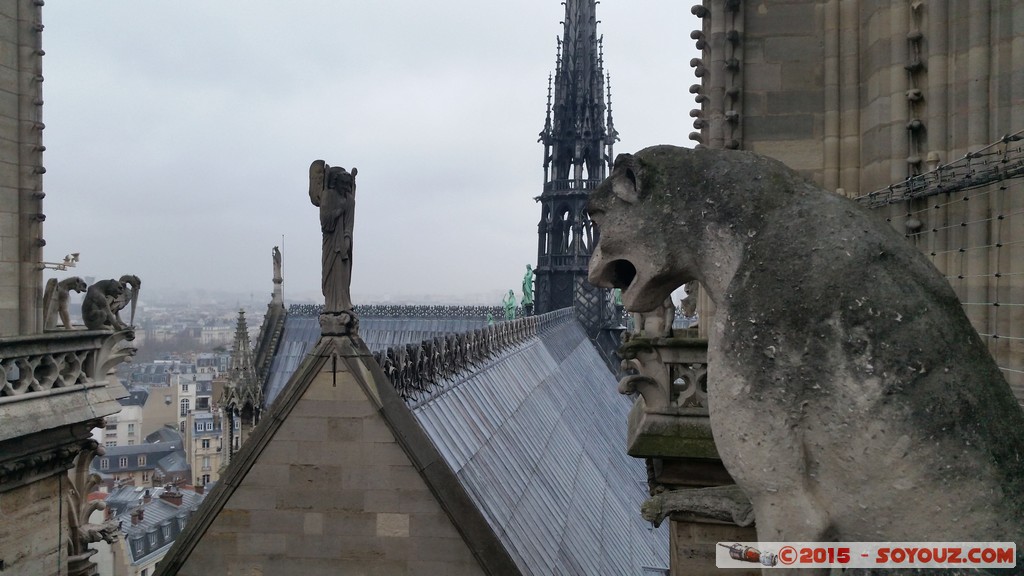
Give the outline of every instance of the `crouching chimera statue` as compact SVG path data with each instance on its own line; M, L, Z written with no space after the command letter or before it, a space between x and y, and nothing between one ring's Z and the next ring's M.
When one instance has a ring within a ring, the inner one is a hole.
M854 203L813 186L779 162L745 152L660 146L617 157L613 172L589 198L589 212L602 232L590 264L590 281L597 286L622 288L625 307L638 312L653 310L682 283L698 280L718 309L709 328L708 393L712 431L724 465L754 505L758 538L762 541L1015 541L1019 557L1024 541L1024 417L1007 384L947 282L924 256L889 226Z

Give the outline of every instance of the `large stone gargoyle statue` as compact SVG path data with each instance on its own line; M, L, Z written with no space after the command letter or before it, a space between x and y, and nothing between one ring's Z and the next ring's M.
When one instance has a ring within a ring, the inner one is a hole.
M589 281L597 286L622 288L625 308L638 312L653 310L684 281L699 280L717 308L709 333L708 393L712 431L724 465L752 501L760 541L1015 541L1019 557L1024 544L1024 414L949 285L928 260L884 222L848 200L815 187L777 161L746 152L657 146L617 157L612 174L589 197L589 213L602 233L590 263Z
M123 330L127 327L116 315L111 305L124 295L125 285L114 279L100 280L88 287L82 305L82 313L83 321L89 330L100 330L104 329Z

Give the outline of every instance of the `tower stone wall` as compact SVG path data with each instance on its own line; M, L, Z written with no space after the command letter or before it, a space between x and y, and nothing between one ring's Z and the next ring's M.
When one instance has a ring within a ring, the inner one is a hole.
M42 222L44 218L42 211L42 129L42 45L41 0L11 0L0 5L0 336L34 333L41 330L41 300Z
M997 1L959 2L949 0L882 2L863 0L799 0L755 3L737 0L707 0L693 8L702 26L690 34L702 49L702 57L691 62L701 81L690 90L698 95L701 107L693 111L697 130L690 137L711 147L742 148L778 158L826 188L854 195L874 190L954 160L1024 126L1024 4Z
M1018 2L934 0L883 2L867 0L793 0L757 3L743 0L706 0L692 8L701 26L690 34L703 54L690 62L699 80L690 90L697 96L691 139L710 147L745 149L777 158L826 189L857 199L916 177L929 189L914 196L868 203L874 211L922 249L950 281L1019 398L1024 399L1024 263L1017 253L1024 238L1024 217L1018 215L1022 177L1013 173L1024 122L1024 5ZM972 172L1002 170L986 188L971 184Z

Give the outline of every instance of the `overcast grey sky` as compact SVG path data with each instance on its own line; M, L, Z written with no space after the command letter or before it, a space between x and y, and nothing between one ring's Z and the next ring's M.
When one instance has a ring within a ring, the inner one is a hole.
M271 248L282 243L286 301L323 298L319 293L320 239L317 209L308 202L308 165L315 159L359 170L352 293L356 304L439 295L451 302L499 300L510 287L518 291L526 263L535 264L543 149L536 139L544 123L548 73L552 72L564 8L558 1L400 0L357 1L57 0L44 6L44 76L46 259L54 262L70 252L81 252L80 266L72 272L46 274L114 277L131 272L142 277L144 294L196 288L254 293L258 302L267 302L272 286ZM616 153L664 143L689 146L693 44L688 33L699 24L680 0L604 0L598 7L616 127L621 137Z

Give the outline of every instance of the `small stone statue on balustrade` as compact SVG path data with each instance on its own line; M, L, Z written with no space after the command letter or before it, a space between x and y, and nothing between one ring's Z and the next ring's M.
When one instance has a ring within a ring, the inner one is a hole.
M684 323L684 328L697 328L699 324L699 316L697 312L697 308L699 285L696 281L689 281L684 286L687 295L680 301L680 308Z
M282 254L279 246L274 246L272 250L273 272L273 278L272 305L283 307L282 285L283 281L282 274Z
M59 316L64 329L72 329L69 311L69 303L70 291L81 293L87 291L87 284L83 279L77 276L73 276L62 280L50 279L47 283L44 294L44 328L49 329L56 327L56 320Z
M141 280L136 275L122 275L119 280L123 289L121 296L114 299L111 303L111 309L119 321L121 320L119 312L131 303L130 317L127 326L133 326L141 285Z
M142 281L135 275L123 275L119 280L113 279L101 280L88 287L82 306L82 316L87 329L94 330L110 329L118 331L130 329L133 323ZM132 306L129 324L122 321L119 315L120 310L126 307L130 302Z
M675 312L675 307L670 296L664 300L660 306L649 312L633 312L633 325L634 333L640 336L651 338L671 337L672 333L672 328Z
M513 320L515 317L516 299L515 301L514 291L510 289L502 301L505 315L505 320L508 321Z
M351 173L340 167L327 165L323 160L315 160L310 167L309 197L313 205L320 208L320 220L323 237L322 248L322 289L325 299L324 311L320 318L323 335L341 335L354 333L357 323L350 294L352 263L352 248L357 169L353 168Z
M530 263L526 264L526 271L522 281L522 290L523 294L522 303L524 316L530 316L533 312L533 305L534 301L533 294L533 278L534 272Z
M99 330L106 329L121 330L127 327L118 319L111 307L111 303L124 295L124 287L117 279L109 279L96 282L88 288L82 305L82 317L87 328L91 330Z

